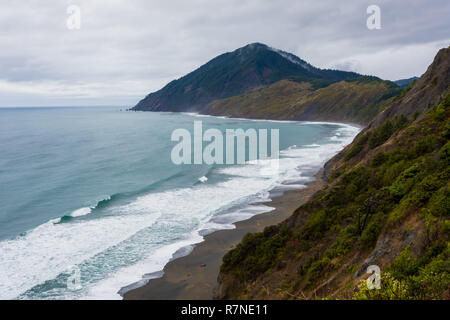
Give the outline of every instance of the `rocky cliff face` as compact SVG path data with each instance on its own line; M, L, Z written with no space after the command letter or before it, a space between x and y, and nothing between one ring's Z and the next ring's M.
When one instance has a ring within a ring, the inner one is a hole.
M346 147L346 149L329 161L325 166L325 174L330 175L332 171L337 171L343 166L345 161L344 157L348 150L352 148L355 150L358 141L361 141L368 131L378 127L387 121L401 116L412 118L416 121L422 119L428 110L442 100L447 93L450 82L450 50L447 48L439 51L435 57L433 62L428 68L426 72L418 80L413 82L399 95L395 97L392 103L375 117L372 120L368 125L356 138L354 143Z
M370 126L373 127L378 125L388 119L396 116L403 115L409 117L415 116L421 118L431 107L436 105L443 98L450 82L450 51L447 49L441 49L435 57L434 61L423 75L406 90L404 94L399 96L397 100L387 109L376 118Z
M327 163L325 169L328 186L314 196L311 201L297 209L291 217L279 225L267 228L261 233L247 235L239 245L225 256L221 270L221 298L242 299L304 299L327 298L386 299L450 299L450 293L450 141L450 108L449 79L450 48L441 49L425 74L401 94L362 131L354 142ZM381 290L369 290L364 279L368 276L365 271L369 265L378 265L381 271Z

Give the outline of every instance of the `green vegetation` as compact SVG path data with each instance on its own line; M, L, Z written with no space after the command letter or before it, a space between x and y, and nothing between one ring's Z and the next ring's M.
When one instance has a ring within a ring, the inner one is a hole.
M408 120L404 115L397 117L391 122L390 120L385 121L382 125L378 127L373 131L368 140L369 146L372 149L384 143L391 137L393 133L402 129L408 124Z
M225 53L214 58L199 68L176 80L172 81L161 89L148 95L135 106L132 110L169 111L200 111L212 101L238 95L262 86L266 86L284 79L291 79L296 81L311 82L315 88L320 88L335 82L360 77L357 73L334 70L323 70L309 65L298 57L286 53L282 54L263 44L253 43L232 52ZM289 55L290 60L284 56Z
M342 121L362 123L367 123L377 114L386 107L394 95L399 92L399 87L388 81L384 81L374 78L361 78L337 82L324 79L318 79L310 81L288 80L282 80L268 86L252 90L239 95L215 101L206 106L202 111L207 114L233 116L237 117L306 120Z
M381 274L381 290L369 290L365 281L360 284L358 292L355 293L354 299L364 300L371 299L382 300L403 299L437 299L448 298L448 293L450 281L450 245L439 242L429 248L423 257L419 258L414 258L410 252L409 247L405 248L389 268Z
M347 161L355 156L360 153L366 144L370 136L370 134L363 134L357 138L355 142L347 154L346 154L344 159Z
M255 274L267 271L273 264L277 257L277 251L285 245L286 241L290 238L291 234L289 230L285 228L276 229L275 226L267 227L262 233L247 234L242 241L237 247L224 257L224 263L222 270L225 272L230 271L226 268L240 262L240 258L244 255L250 258L245 260L238 271L239 273L239 277L243 279L250 279L254 273Z
M274 271L282 269L289 263L295 263L298 267L297 273L289 275L289 293L294 294L317 288L321 281L344 266L345 274L357 269L350 259L357 253L369 254L374 250L380 237L401 226L406 233L409 228L425 228L425 238L421 240L423 252L412 251L407 246L386 270L382 270L382 290L370 290L362 283L354 297L358 299L435 299L447 297L450 287L449 241L450 219L450 146L449 141L450 99L448 93L440 104L430 109L419 122L402 116L388 120L358 138L345 156L346 166L333 185L317 194L314 199L298 209L289 223L298 227L288 229L282 225L271 227L263 232L249 235L236 248L225 255L221 271L236 277L244 283L253 281L269 270ZM348 160L363 152L382 146L379 151L366 163L352 167ZM306 220L301 223L294 223L300 215ZM418 240L417 232L410 235Z
M381 96L377 102L384 100L391 99L389 98L394 97L401 93L403 90L402 86L400 86L394 82L386 80L381 80L386 87L388 89L386 93ZM380 80L379 78L371 76L362 76L357 78L351 79L347 79L344 81L348 82L365 83L375 82L379 82Z
M373 130L367 132L358 137L353 145L350 150L346 154L344 159L347 161L357 155L363 150L366 145L369 149L373 149L380 145L384 143L396 132L402 129L408 125L408 119L403 115L399 117L395 117L393 121L387 120L380 126ZM382 160L383 155L380 154L377 159L374 159L375 163Z

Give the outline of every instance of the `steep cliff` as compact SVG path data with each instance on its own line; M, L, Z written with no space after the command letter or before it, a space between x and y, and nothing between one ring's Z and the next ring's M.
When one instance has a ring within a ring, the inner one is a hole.
M387 299L450 299L450 293L450 184L450 109L449 78L450 48L439 50L432 64L421 78L413 83L368 125L351 144L326 164L324 173L329 185L316 194L311 201L297 209L292 216L281 224L266 228L263 233L248 234L238 246L225 255L221 269L221 298L244 299L303 299L326 298ZM369 265L378 265L381 271L381 290L369 290L364 279L368 276L365 271Z

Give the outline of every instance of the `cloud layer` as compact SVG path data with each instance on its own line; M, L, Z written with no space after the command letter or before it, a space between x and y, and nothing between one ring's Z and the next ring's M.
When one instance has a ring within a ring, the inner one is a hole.
M29 105L88 105L109 104L130 106L151 91L157 90L169 81L193 70L217 55L253 42L260 42L292 53L318 67L349 70L393 80L422 74L431 62L437 50L450 44L450 25L447 18L450 14L450 2L446 0L422 1L417 0L341 1L324 0L320 1L222 0L168 0L164 1L124 0L94 0L50 1L23 0L0 4L0 106ZM372 3L381 7L381 30L368 30L366 26L366 9ZM69 5L78 5L81 10L81 30L69 30L66 25L68 15L66 11Z

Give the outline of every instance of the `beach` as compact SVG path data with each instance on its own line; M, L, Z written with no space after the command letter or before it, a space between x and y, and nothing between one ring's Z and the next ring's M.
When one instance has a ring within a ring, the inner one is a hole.
M247 233L260 232L267 226L278 224L287 218L300 206L324 186L322 170L315 175L315 180L308 183L306 188L298 190L290 190L273 197L271 202L266 203L275 210L254 216L249 219L235 223L236 228L229 230L220 230L205 236L204 241L196 245L190 254L170 261L164 268L162 277L151 280L143 286L126 292L123 296L125 300L170 300L213 299L217 296L219 288L218 277L223 256L238 244Z

